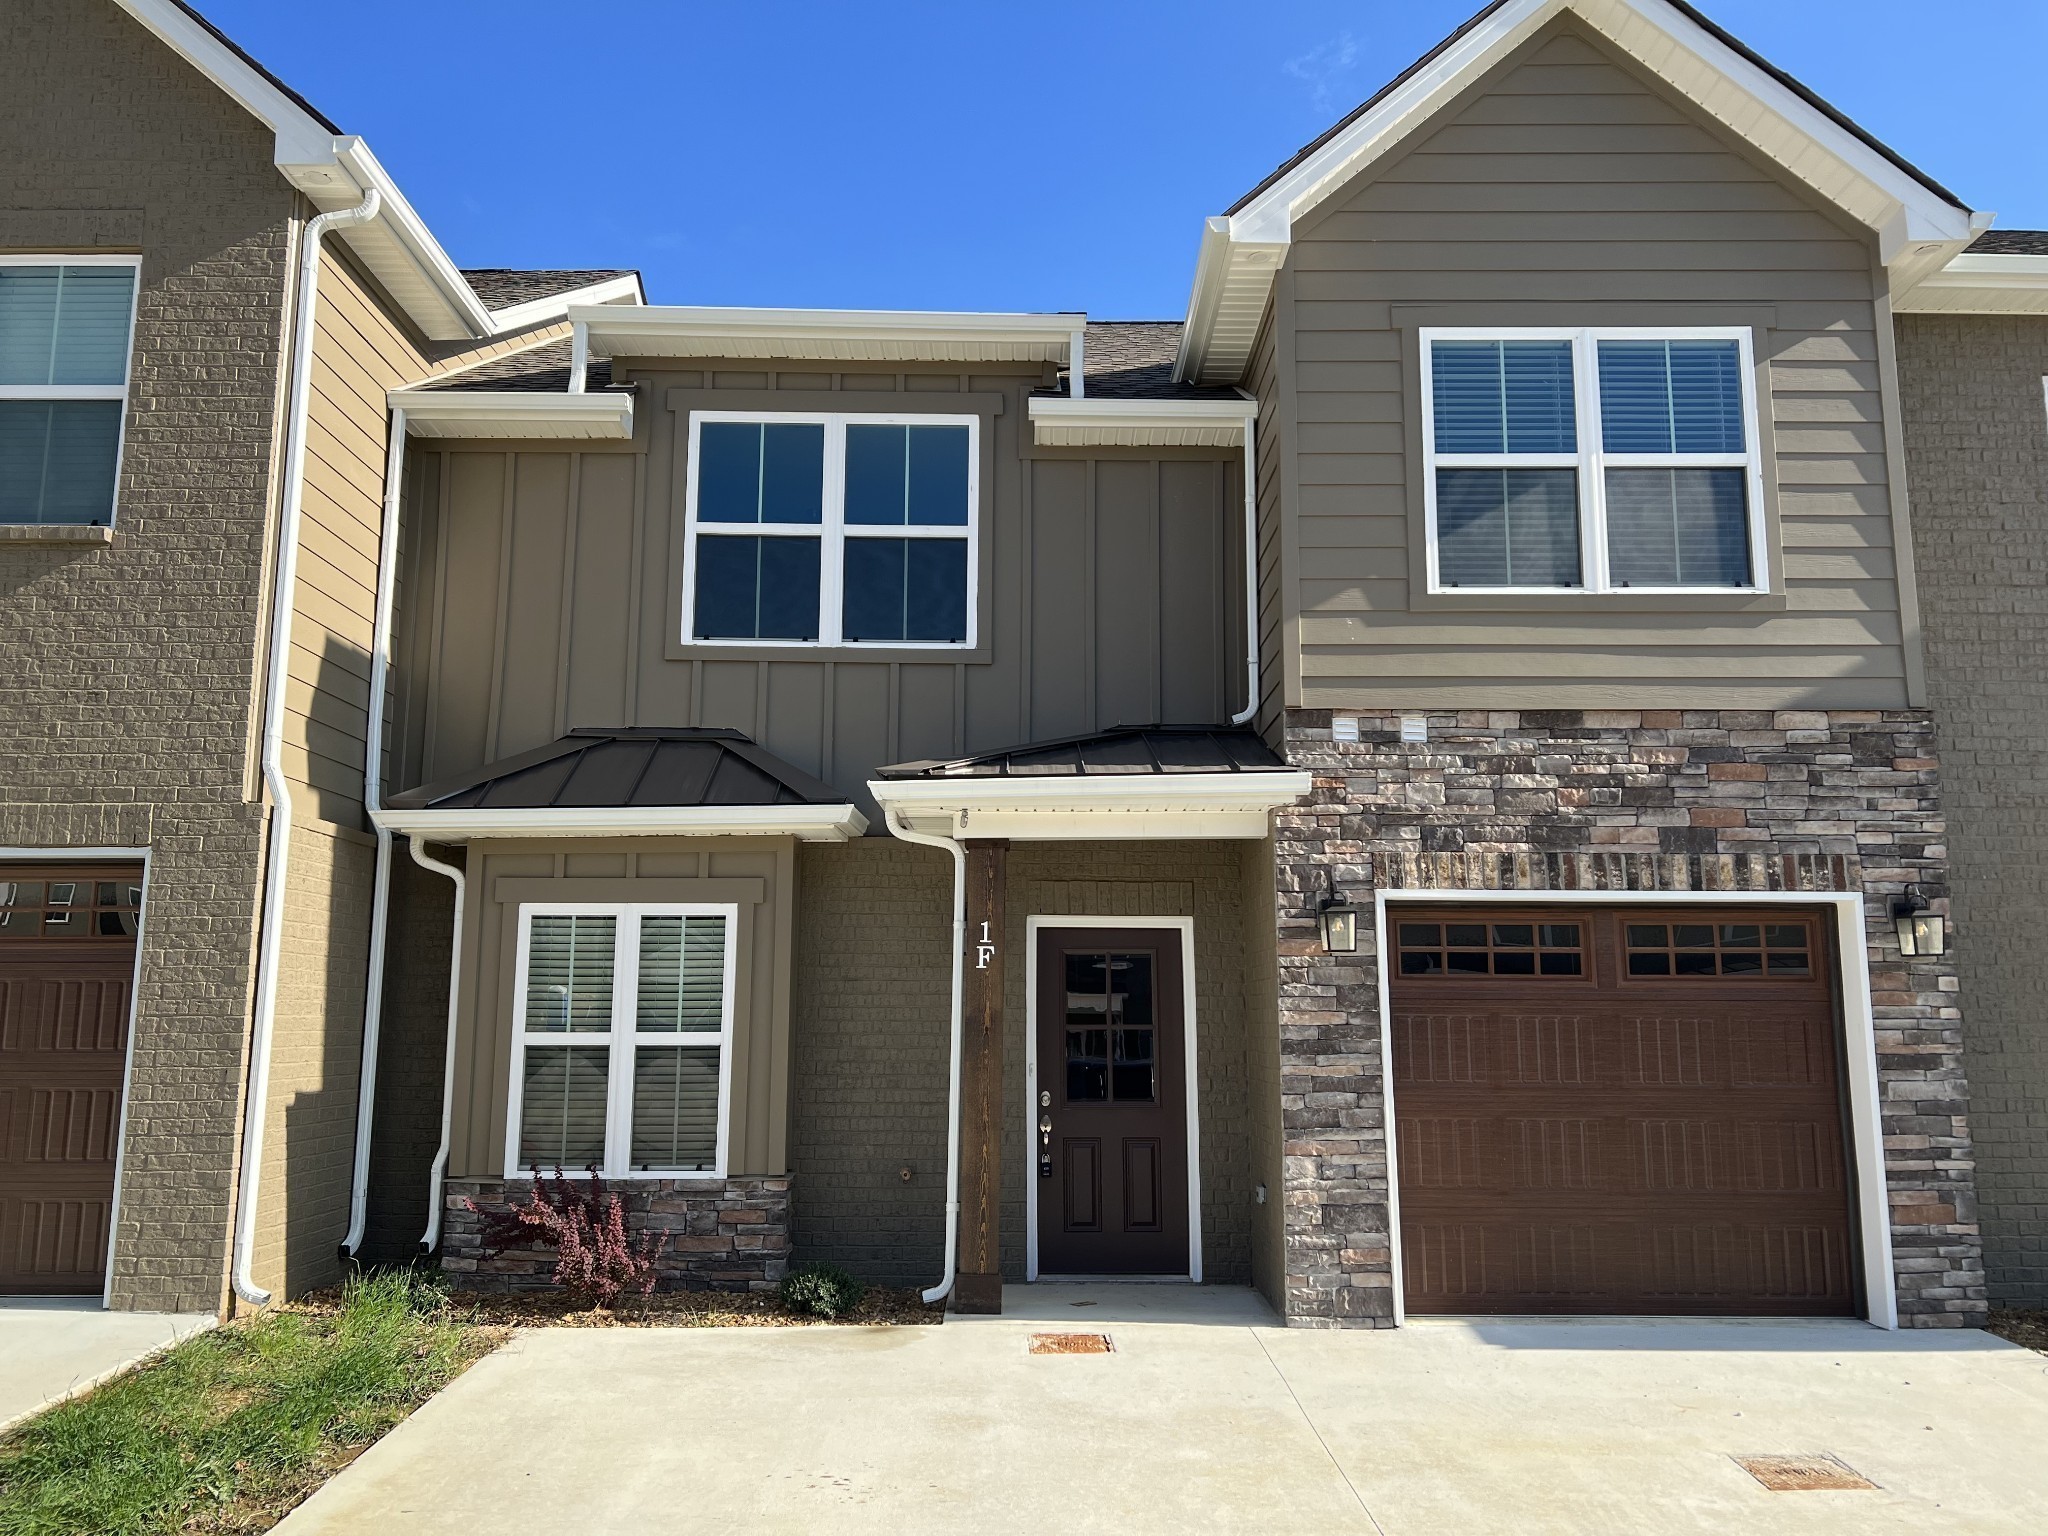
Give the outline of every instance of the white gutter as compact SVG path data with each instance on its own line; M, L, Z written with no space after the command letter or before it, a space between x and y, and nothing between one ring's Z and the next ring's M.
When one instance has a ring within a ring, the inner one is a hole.
M1232 725L1245 725L1256 715L1260 701L1260 657L1258 627L1258 600L1255 437L1256 412L1245 415L1242 461L1244 488L1244 536L1247 702L1244 709L1229 718Z
M663 835L789 835L808 842L843 842L864 834L868 820L853 804L846 804L746 806L565 807L544 808L381 810L376 817L381 826L413 837L458 844L474 838Z
M610 440L625 441L633 436L634 395L623 391L588 393L521 390L465 390L413 387L388 390L387 404L407 410L411 435L423 437Z
M966 851L955 838L912 831L894 810L885 813L890 832L900 840L950 851L954 862L954 884L949 1053L949 1077L946 1197L943 1272L939 1283L919 1293L927 1305L943 1301L953 1289L957 1264L960 1165L961 1093L961 1067L963 1024L963 964L965 937Z
M254 1283L251 1270L260 1184L272 1038L275 1025L292 820L291 791L281 763L305 466L307 422L322 240L330 229L365 223L377 216L382 196L373 186L356 207L316 215L302 231L286 423L287 447L278 542L261 758L264 779L271 798L256 994L244 1112L242 1159L234 1230L231 1281L236 1295L253 1306L267 1305L272 1296Z
M452 1119L466 879L463 869L425 854L422 839L409 838L409 851L416 864L450 878L454 888L443 1083L443 1099L439 1144L429 1175L429 1210L427 1223L420 1245L421 1255L431 1254L439 1244L442 1192L452 1141Z
M384 720L393 616L403 470L407 430L405 410L401 408L391 411L372 648L363 801L377 841L349 1225L339 1247L342 1260L354 1260L364 1237L377 1065L380 1041L393 838L391 830L380 822Z

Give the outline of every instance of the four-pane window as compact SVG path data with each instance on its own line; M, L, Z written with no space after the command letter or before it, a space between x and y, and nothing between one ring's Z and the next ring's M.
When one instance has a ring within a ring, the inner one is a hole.
M59 257L0 257L0 524L106 525L114 514L138 269L133 258Z
M784 644L964 646L973 644L978 418L948 416L853 416L700 412L693 415L684 603L686 641Z
M726 1159L726 1078L731 1036L736 908L666 905L575 905L522 908L514 1089L507 1160L508 1177L540 1170L595 1168L607 1176L724 1175Z
M1424 404L1431 577L1433 590L1762 591L1759 472L1747 331L1536 330L1504 334L1424 330Z

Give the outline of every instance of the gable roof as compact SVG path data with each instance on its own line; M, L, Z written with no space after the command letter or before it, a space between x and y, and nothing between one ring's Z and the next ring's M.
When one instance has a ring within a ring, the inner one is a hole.
M1223 215L1206 220L1176 377L1223 383L1240 377L1296 221L1405 142L1448 104L1550 23L1567 14L1691 102L1693 107L1877 233L1881 256L1901 290L1940 268L1991 222L1780 70L1766 62L1682 0L1495 0L1355 111L1283 164Z

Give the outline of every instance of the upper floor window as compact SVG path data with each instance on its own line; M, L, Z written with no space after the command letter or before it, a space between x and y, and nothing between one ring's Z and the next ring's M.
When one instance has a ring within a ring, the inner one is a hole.
M685 641L807 645L972 646L978 525L978 417L699 412L692 414L683 606Z
M1737 329L1631 329L1423 330L1423 393L1431 590L1443 591L1764 591L1761 482L1749 332Z
M0 256L0 522L19 524L109 524L114 511L137 284L137 261L134 257Z

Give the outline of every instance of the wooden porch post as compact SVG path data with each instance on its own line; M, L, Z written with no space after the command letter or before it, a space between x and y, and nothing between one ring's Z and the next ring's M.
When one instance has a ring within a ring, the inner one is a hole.
M966 944L963 992L961 1198L958 1265L953 1300L954 1310L965 1313L1001 1313L1000 1215L1005 951L1006 839L966 840Z

